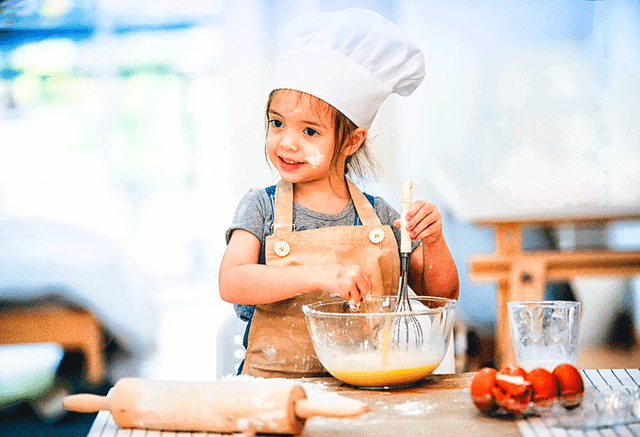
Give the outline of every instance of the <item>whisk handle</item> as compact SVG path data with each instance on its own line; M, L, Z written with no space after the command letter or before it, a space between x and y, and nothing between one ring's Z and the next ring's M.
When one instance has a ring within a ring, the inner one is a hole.
M403 181L402 185L401 200L402 198L401 209L401 215L400 219L401 223L401 236L400 253L411 253L411 239L409 235L409 232L406 228L407 223L406 216L412 204L412 181Z

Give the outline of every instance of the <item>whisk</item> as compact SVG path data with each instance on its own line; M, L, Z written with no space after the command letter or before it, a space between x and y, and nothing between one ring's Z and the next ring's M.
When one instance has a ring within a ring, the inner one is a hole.
M407 288L409 264L409 259L411 255L411 239L408 231L406 227L407 223L406 218L407 213L412 203L412 181L403 181L402 188L401 229L401 243L400 247L401 269L400 285L397 303L394 312L402 313L393 319L392 341L397 344L415 342L415 344L421 344L423 340L423 334L421 325L414 315L410 314L412 310Z

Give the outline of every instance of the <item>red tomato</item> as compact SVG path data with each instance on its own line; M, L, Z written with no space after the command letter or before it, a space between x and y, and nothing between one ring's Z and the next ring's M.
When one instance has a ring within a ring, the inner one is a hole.
M496 384L506 391L514 395L520 394L526 390L529 384L526 380L527 371L515 365L510 365L502 370L499 374L496 375Z
M543 368L536 368L527 374L525 379L531 383L533 393L532 397L532 401L538 405L544 405L556 399L558 395L558 383L555 375Z
M486 367L479 370L474 376L471 382L470 392L474 404L482 414L490 415L496 412L498 408L496 401L493 395L492 390L495 386L497 370Z
M569 364L561 364L556 367L553 372L558 382L559 392L559 396L561 397L564 407L568 409L572 409L578 407L582 401L584 393L584 384L580 372L573 366Z
M527 372L523 369L517 366L512 365L505 368L500 372L496 374L496 386L493 390L493 394L499 407L503 408L508 413L516 414L524 412L528 407L532 397L532 386L530 382L526 380Z

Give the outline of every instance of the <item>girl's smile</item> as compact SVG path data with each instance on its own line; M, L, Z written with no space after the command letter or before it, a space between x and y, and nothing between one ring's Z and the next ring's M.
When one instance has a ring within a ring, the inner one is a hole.
M301 167L306 163L304 162L300 162L295 160L289 159L279 156L279 167L285 171L288 172L292 172L299 169Z

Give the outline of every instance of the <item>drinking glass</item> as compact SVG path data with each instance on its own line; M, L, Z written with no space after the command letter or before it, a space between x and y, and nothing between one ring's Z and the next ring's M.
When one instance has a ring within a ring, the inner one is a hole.
M558 365L562 363L577 364L578 350L578 339L582 305L579 301L548 301L512 302L507 303L513 345L517 365L529 371L535 368L544 368L551 371Z

